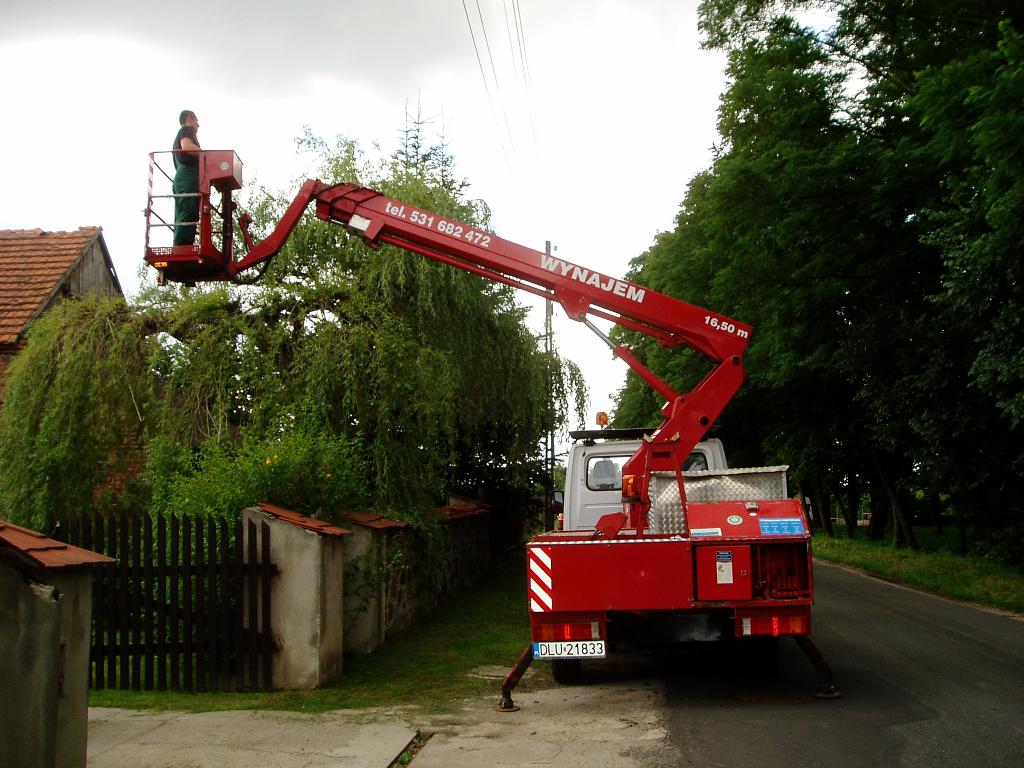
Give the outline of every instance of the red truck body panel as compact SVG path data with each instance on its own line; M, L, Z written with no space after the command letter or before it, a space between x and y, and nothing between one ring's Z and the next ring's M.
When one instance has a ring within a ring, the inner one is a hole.
M676 610L693 608L692 544L684 539L673 540L663 537L623 537L611 540L597 539L587 534L555 534L540 536L527 546L529 602L533 613L579 611L644 610Z
M606 538L589 531L564 531L539 535L527 545L527 586L534 640L542 639L543 625L597 620L603 625L612 613L711 613L733 623L731 634L807 634L810 630L810 607L813 601L809 534L800 501L790 499L752 502L687 503L688 535L638 533L627 529L614 538Z

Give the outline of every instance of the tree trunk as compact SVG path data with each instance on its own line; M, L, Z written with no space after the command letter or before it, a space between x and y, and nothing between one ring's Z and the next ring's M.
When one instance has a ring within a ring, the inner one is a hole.
M868 529L868 538L873 541L880 541L884 538L890 513L885 502L885 498L879 482L876 480L870 483L871 516Z
M906 544L910 549L917 550L919 546L916 540L906 506L902 503L896 490L883 467L877 452L872 451L871 455L879 480L891 506L893 521L893 540L894 546L899 546L901 542Z
M798 480L797 487L802 509L807 527L807 529L813 533L815 528L813 514L813 501L805 491L805 486L803 480Z
M897 511L898 503L894 502L892 495L887 493L889 510L891 537L891 544L894 549L901 548L904 544L903 531L897 516Z
M903 541L911 550L918 550L919 546L913 528L911 514L909 510L909 505L903 494L893 489L893 506L894 516L900 528Z
M857 526L857 515L859 506L860 496L859 485L852 480L848 483L845 501L842 494L837 493L835 496L836 503L839 508L845 522L847 530L847 536L852 539L856 538Z
M958 532L958 553L965 556L968 552L969 525L973 515L973 510L968 510L968 501L962 495L951 499L951 504L955 511L955 515Z
M831 521L831 514L828 495L823 489L821 482L816 479L811 482L811 490L812 506L818 519L818 523L822 531L829 537L834 538L834 533Z
M854 534L851 528L850 517L848 513L847 504L843 499L841 494L835 494L835 501L836 505L839 509L840 514L843 520L847 538L852 538Z
M932 491L928 495L926 502L930 517L935 529L936 533L940 535L944 534L944 526L942 518L942 505L939 496L937 492Z

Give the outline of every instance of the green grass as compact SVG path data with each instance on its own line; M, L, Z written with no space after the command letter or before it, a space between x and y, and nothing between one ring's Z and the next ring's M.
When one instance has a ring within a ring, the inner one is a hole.
M961 556L952 551L955 535L951 532L944 536L934 536L922 529L919 534L922 550L895 549L887 542L873 542L863 538L854 540L814 536L813 550L816 558L853 567L883 579L928 591L945 597L979 604L1024 615L1024 573L1017 569L974 556Z
M486 666L510 670L529 642L529 621L525 601L525 582L521 552L508 563L501 564L478 585L403 634L388 639L387 643L370 656L345 657L343 679L333 686L310 691L291 691L256 693L227 693L139 692L116 690L89 690L90 706L198 711L237 709L266 709L317 712L342 709L416 705L433 712L450 711L464 698L493 694L496 704L501 681L472 676L473 669ZM537 665L538 671L530 681L520 682L519 690L551 684L548 665Z

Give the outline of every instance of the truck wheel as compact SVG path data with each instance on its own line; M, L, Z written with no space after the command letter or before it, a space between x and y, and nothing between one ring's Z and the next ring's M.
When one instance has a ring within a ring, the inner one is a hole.
M552 673L556 682L565 685L572 685L579 682L582 674L582 667L580 659L557 659L552 661Z

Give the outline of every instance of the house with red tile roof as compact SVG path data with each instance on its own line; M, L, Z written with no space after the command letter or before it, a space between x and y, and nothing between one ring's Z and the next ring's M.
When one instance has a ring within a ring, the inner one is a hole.
M0 381L10 361L24 344L24 334L31 322L48 308L67 298L95 294L107 296L124 295L99 227L83 227L74 232L47 232L39 229L25 230L0 230Z

